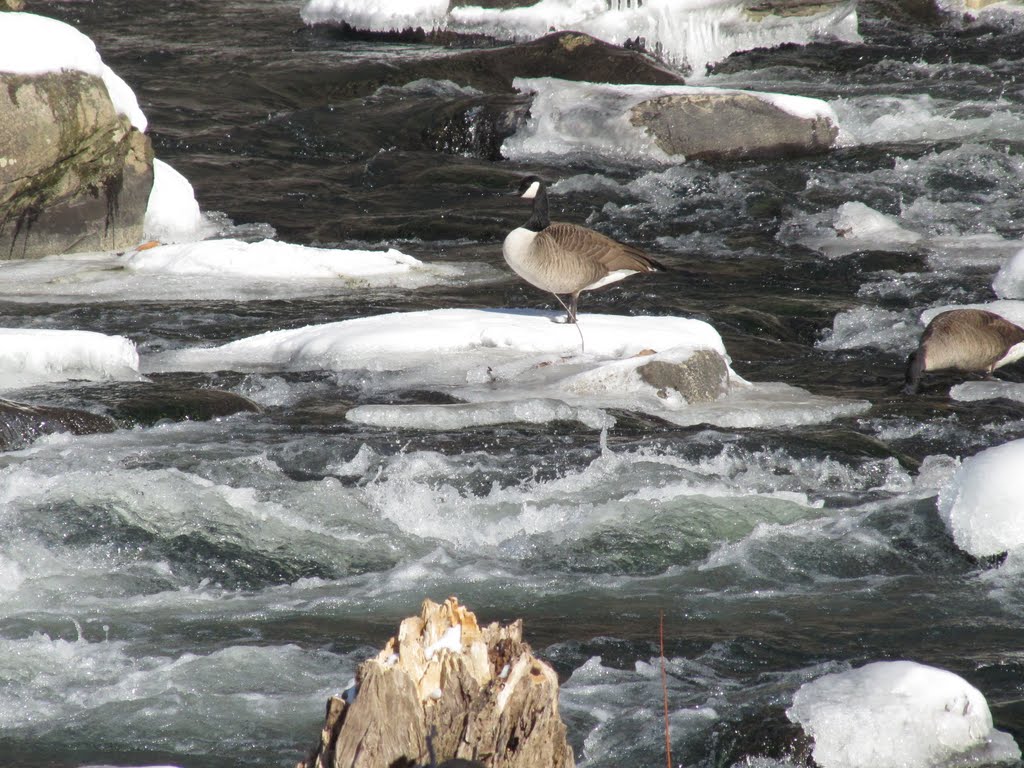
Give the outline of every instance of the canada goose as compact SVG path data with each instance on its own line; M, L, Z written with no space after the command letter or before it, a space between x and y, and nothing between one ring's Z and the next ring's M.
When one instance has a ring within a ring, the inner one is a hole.
M922 374L927 371L954 370L991 373L995 369L1024 357L1024 329L989 311L974 309L956 309L940 313L929 322L922 335L917 350L908 357L904 393L913 395L917 392Z
M598 232L576 224L550 221L545 183L538 176L527 176L521 183L518 194L521 198L533 200L532 214L526 223L510 232L503 242L503 255L510 267L527 282L543 290L552 292L567 311L566 323L576 323L578 297L582 291L595 289L639 272L664 271L665 267L636 248L618 242ZM567 308L558 294L569 294L572 298Z

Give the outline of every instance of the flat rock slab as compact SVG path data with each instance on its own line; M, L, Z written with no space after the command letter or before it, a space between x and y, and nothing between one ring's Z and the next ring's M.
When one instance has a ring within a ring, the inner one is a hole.
M66 432L77 435L111 432L117 428L114 420L105 416L78 409L61 407L29 405L0 398L0 450L5 451L23 448L43 435Z
M653 136L658 147L668 155L696 159L735 159L757 157L773 157L821 153L830 149L838 136L838 127L830 118L820 115L806 117L789 112L760 97L742 91L722 91L665 95L643 101L633 107L630 116L631 125L643 128Z

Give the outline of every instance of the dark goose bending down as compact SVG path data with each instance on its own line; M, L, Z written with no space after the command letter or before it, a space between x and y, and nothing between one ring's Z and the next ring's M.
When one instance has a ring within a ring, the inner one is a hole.
M975 309L957 309L940 313L929 322L923 333L917 350L908 357L904 392L911 395L917 392L922 374L927 371L950 370L991 373L995 369L1024 357L1024 329L998 315L988 311Z
M521 183L519 197L533 200L532 215L524 225L511 231L503 242L503 255L510 267L528 283L556 295L560 303L559 293L571 296L567 311L566 323L576 323L578 297L582 291L596 289L639 272L664 271L665 267L636 248L618 242L598 232L576 224L550 221L545 183L538 177L529 175Z

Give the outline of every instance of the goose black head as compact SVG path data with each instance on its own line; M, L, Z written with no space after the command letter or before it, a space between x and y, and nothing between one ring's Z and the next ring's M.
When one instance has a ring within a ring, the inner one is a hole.
M545 184L539 176L531 175L526 177L521 181L517 195L524 199L534 199Z

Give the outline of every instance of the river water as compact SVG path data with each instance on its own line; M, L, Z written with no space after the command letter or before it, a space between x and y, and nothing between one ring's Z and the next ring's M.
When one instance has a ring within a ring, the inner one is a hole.
M32 2L32 10L70 22L94 39L105 61L133 87L148 118L156 154L190 179L203 210L221 213L225 232L337 247L390 247L454 268L455 277L428 286L172 299L137 295L0 297L0 316L7 327L77 328L129 336L144 356L227 342L261 332L389 312L448 307L552 308L548 298L511 276L500 257L500 241L527 213L502 194L528 171L556 180L551 199L558 218L582 222L647 249L672 271L584 296L583 312L695 316L715 325L740 376L869 405L823 424L753 428L685 427L622 411L606 432L563 421L435 432L360 427L343 418L353 404L449 402L442 394L350 373L275 370L153 373L153 379L232 389L264 405L264 414L131 428L89 437L54 436L0 458L0 764L24 766L138 765L291 766L318 737L325 701L423 600L455 594L485 621L524 618L526 637L563 677L562 708L580 765L657 765L663 761L657 622L664 611L674 758L686 766L727 766L755 757L799 762L797 731L784 714L797 687L823 674L878 660L909 659L955 671L986 694L997 727L1024 743L1024 583L1019 560L979 562L956 549L936 511L936 494L962 457L1024 435L1024 403L950 400L951 376L935 376L918 399L900 395L903 361L920 333L919 312L933 305L992 300L991 277L1024 234L1024 20L1011 15L899 24L861 10L861 43L826 43L739 55L697 82L815 96L831 103L844 127L839 150L809 159L641 167L591 156L492 158L471 141L438 147L421 128L454 99L479 96L432 74L412 88L388 80L397 65L434 74L450 51L427 45L353 41L302 26L298 3L279 0L186 0L158 3ZM847 249L830 228L842 205L857 200L919 235L914 245L871 233ZM16 399L89 406L90 387L64 385L32 389Z

